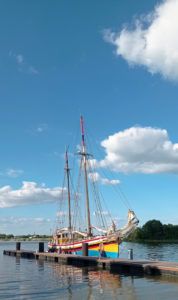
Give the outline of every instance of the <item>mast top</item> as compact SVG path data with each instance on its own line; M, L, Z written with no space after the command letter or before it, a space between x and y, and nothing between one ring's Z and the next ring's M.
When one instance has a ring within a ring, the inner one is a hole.
M81 123L81 127L82 139L82 146L85 147L84 134L83 120L83 118L81 115L80 119Z
M65 161L66 165L65 163L65 169L68 170L69 170L68 159L68 150L66 149L65 157Z

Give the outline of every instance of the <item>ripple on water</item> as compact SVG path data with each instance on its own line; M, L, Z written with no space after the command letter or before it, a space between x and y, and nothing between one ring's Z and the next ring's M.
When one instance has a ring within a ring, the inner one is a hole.
M30 300L35 299L41 300L47 299L51 300L64 299L72 299L81 300L86 299L90 300L103 299L136 300L159 299L163 300L172 299L178 299L178 277L150 277L126 276L117 274L113 274L105 270L96 270L92 268L79 268L68 265L61 265L56 263L17 258L13 257L3 256L2 251L5 249L15 249L15 243L0 243L0 299ZM121 247L121 256L127 258L129 248L134 248L134 257L144 259L153 259L168 260L167 257L174 261L176 259L178 251L177 245L169 244L165 245L161 244L155 245L145 245L129 243L123 243ZM38 247L38 243L22 243L22 249L36 250Z

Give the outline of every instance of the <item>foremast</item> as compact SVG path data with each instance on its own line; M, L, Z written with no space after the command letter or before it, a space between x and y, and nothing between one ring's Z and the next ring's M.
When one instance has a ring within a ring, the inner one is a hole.
M66 160L65 170L67 175L67 181L68 197L68 218L69 220L68 229L71 233L71 207L70 192L70 181L69 179L70 171L68 163L68 153L66 149L65 161Z
M82 151L77 153L82 156L83 165L84 167L85 185L86 198L87 212L88 230L88 236L89 238L92 234L91 229L90 210L89 199L88 187L87 170L87 157L91 155L92 154L86 153L85 144L84 133L83 118L82 116L80 117L81 125L82 143Z

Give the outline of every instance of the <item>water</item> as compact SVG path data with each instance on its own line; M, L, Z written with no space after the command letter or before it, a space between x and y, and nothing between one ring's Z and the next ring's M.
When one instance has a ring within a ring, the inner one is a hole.
M0 244L0 299L30 300L35 299L41 300L47 299L51 300L64 299L88 300L105 299L134 300L155 300L178 299L178 277L149 277L127 276L117 274L113 274L107 271L100 271L90 268L80 268L49 262L38 261L5 256L1 253L5 249L15 249L15 243L4 242ZM162 260L177 261L178 245L172 244L163 244L147 245L128 243L123 243L120 250L121 256L127 258L129 248L133 248L135 258L147 259L149 258ZM38 250L38 243L22 243L22 249Z
M133 249L134 260L135 259L156 260L163 261L178 262L178 244L168 243L149 243L145 244L137 243L122 243L120 246L120 258L128 258L128 249Z

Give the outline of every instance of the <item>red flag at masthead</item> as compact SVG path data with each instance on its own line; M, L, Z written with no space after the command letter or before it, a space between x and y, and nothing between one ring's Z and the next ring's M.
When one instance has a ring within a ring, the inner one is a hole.
M66 170L70 169L68 167L68 154L66 149Z
M85 146L84 135L83 121L83 117L81 116L80 118L81 122L81 126L82 140L82 146L84 147Z

